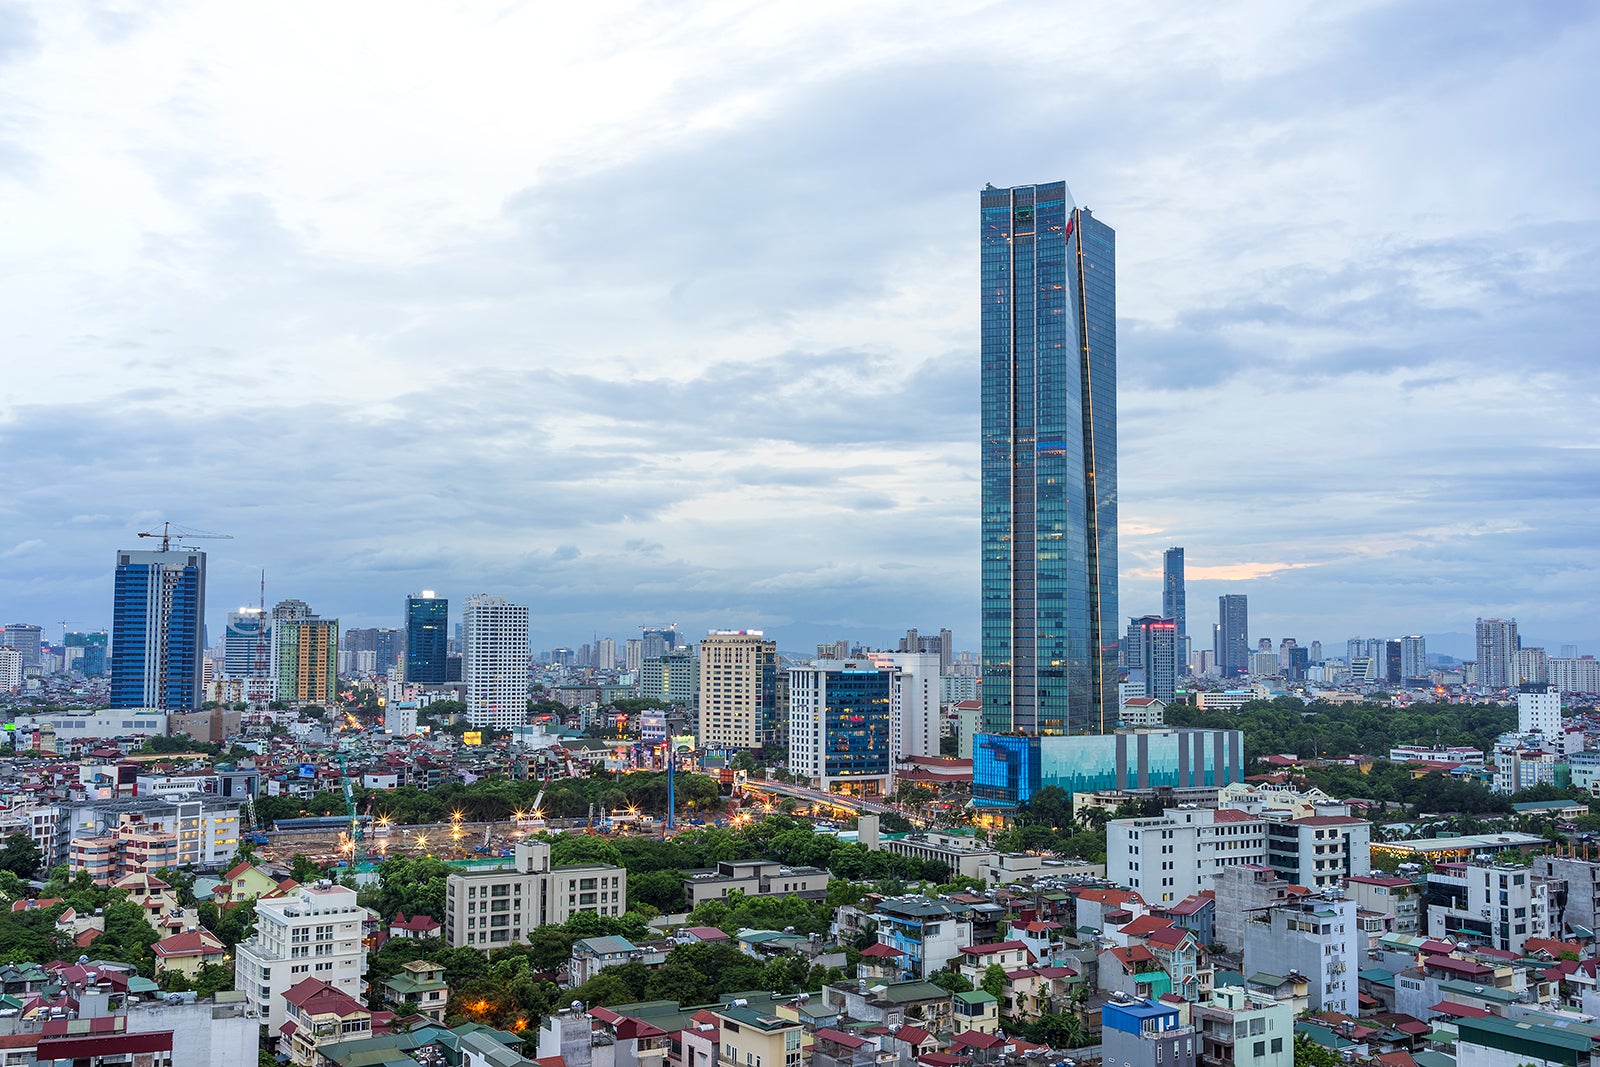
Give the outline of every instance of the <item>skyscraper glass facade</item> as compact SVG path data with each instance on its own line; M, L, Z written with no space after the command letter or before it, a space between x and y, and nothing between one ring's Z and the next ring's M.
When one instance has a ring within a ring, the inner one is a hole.
M979 734L974 743L974 801L980 807L1012 807L1025 804L1038 789L1053 785L1072 794L1112 789L1185 788L1233 784L1244 781L1244 750L1241 730L1167 729L1094 736L1040 737Z
M404 678L408 682L423 684L441 684L447 681L447 630L448 600L425 592L419 596L407 596L405 607L405 629L406 637Z
M1162 616L1174 621L1180 646L1187 635L1186 621L1185 557L1183 547L1171 547L1165 551L1163 559L1163 599Z
M885 670L846 670L826 673L824 706L822 710L824 743L823 772L827 777L884 777L890 773L890 737L893 672Z
M982 635L984 726L991 731L1030 734L1102 733L1116 720L1117 586L1116 365L1114 231L1073 204L1065 182L985 190L981 193L982 527Z
M205 552L180 550L163 552L119 551L115 570L111 662L110 704L112 708L155 708L165 710L188 710L198 708L202 700L203 629L205 581Z
M1249 672L1248 617L1247 597L1240 593L1219 596L1219 613L1216 634L1215 657L1220 674L1225 678L1244 674Z

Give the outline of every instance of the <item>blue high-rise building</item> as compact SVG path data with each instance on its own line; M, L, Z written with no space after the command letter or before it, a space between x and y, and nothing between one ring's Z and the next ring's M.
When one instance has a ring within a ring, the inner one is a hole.
M112 708L152 708L171 711L196 709L202 704L206 554L197 550L180 549L167 551L122 551L117 554L114 584L110 701Z
M987 187L981 194L981 315L982 403L981 480L983 726L989 732L1049 735L1102 733L1116 724L1117 712L1116 658L1118 649L1115 290L1114 231L1074 204L1064 182L1006 188Z
M1185 555L1183 547L1169 547L1163 554L1163 593L1162 616L1175 622L1178 641L1180 645L1187 636L1186 619Z
M442 684L448 680L447 661L448 644L447 629L448 600L426 590L420 594L407 597L405 605L405 664L404 677L406 681L423 684Z

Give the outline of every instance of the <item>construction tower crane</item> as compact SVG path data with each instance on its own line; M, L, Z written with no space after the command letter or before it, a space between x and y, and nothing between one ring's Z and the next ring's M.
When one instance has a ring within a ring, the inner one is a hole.
M139 532L137 536L144 538L161 538L161 544L160 551L165 552L169 551L173 541L177 541L197 539L233 539L233 535L221 534L212 534L180 530L174 533L171 521L164 521L160 531Z
M336 755L336 759L341 770L341 782L350 827L349 831L352 847L350 869L354 871L358 863L363 862L365 858L365 836L355 802L353 789L344 755Z

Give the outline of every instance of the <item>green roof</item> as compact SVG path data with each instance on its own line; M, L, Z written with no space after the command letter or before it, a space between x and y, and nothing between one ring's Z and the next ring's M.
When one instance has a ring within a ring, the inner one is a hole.
M1394 973L1380 968L1369 968L1358 972L1358 978L1376 984L1390 987L1394 985L1395 978Z
M1455 1058L1441 1052L1429 1050L1425 1050L1412 1053L1412 1057L1419 1067L1457 1067Z
M913 980L904 982L890 983L882 987L882 996L892 1003L903 1003L918 1000L937 999L948 996L949 992L931 982L919 980Z
M1535 1054L1542 1059L1575 1065L1580 1057L1587 1060L1593 1042L1590 1036L1554 1026L1530 1021L1514 1021L1494 1016L1478 1019L1460 1019L1457 1024L1461 1042L1507 1051L1519 1056Z
M736 1006L731 1004L718 1006L712 1010L717 1014L733 1021L742 1026L748 1026L765 1031L800 1026L798 1022L781 1018L760 1008L748 1006Z
M1490 986L1476 985L1470 982L1455 980L1449 980L1439 983L1440 992L1454 993L1460 996L1474 997L1480 1000L1508 1004L1517 1000L1517 993Z
M1314 1042L1326 1048L1337 1050L1345 1048L1354 1047L1354 1042L1339 1035L1331 1029L1314 1023L1301 1021L1295 1024L1294 1029L1295 1033L1303 1033Z
M984 990L979 989L966 992L959 992L954 994L954 999L969 1004L997 1003L997 999L991 994Z
M419 993L436 991L449 988L444 980L423 981L417 980L407 973L402 972L383 982L385 988L396 992L405 997Z

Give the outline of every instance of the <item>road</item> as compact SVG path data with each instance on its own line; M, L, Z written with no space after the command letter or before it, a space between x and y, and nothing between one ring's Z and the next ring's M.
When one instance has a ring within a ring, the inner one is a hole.
M746 781L743 787L746 792L768 793L816 803L822 803L855 812L863 812L879 814L900 813L894 806L877 800L846 795L829 793L809 787L772 781L751 779Z

